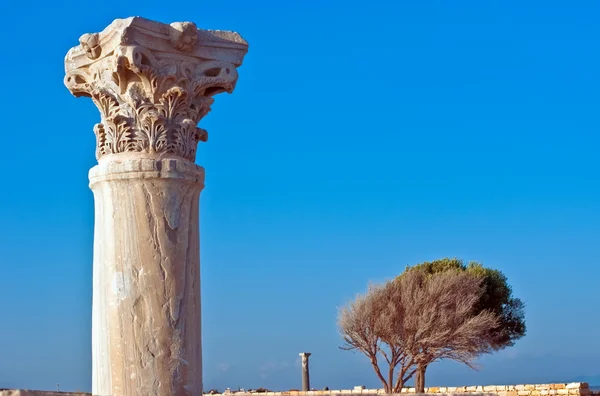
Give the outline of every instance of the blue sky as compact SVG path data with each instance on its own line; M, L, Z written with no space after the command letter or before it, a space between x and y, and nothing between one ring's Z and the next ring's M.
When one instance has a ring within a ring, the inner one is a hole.
M272 1L184 2L108 0L101 2L6 1L0 5L2 48L2 85L4 181L0 196L0 387L91 389L91 285L94 198L88 188L87 171L95 164L93 127L100 115L89 99L74 99L63 85L63 57L83 33L100 31L115 18L138 15L164 22L190 20L205 28L237 30L251 43L235 94L218 96L212 112L201 122L211 138L199 148L197 163L207 168L207 178L201 204L201 238L204 369L205 388L264 387L283 390L300 387L299 351L311 351L311 378L313 387L347 388L356 385L379 386L364 356L338 350L341 341L336 328L336 309L366 287L369 281L382 281L399 273L406 265L453 255L502 270L527 306L528 335L513 348L482 359L479 372L449 362L432 365L427 383L437 385L549 382L595 377L600 384L600 317L598 308L600 196L597 153L600 146L599 3L592 1L563 2L553 1Z

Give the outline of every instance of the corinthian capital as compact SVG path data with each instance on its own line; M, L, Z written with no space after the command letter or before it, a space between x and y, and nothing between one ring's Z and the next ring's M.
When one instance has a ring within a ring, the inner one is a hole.
M236 68L240 66L248 48L246 41L237 33L221 31L199 30L192 22L179 22L168 25L136 17L116 20L100 33L84 34L80 39L80 45L70 49L65 58L65 84L74 96L91 97L101 113L101 122L95 125L94 130L97 137L96 157L132 152L175 155L191 161L195 161L197 142L207 140L207 132L197 127L198 122L209 112L215 94L233 91L238 77Z

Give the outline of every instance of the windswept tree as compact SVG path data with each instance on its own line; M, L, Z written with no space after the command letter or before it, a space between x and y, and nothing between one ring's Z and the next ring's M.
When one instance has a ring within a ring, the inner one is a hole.
M447 272L457 272L466 273L482 279L483 291L473 309L473 315L486 311L495 314L498 319L496 326L491 327L485 339L488 343L486 350L497 351L514 345L515 341L526 335L526 328L524 316L524 303L519 299L514 297L510 286L505 275L501 271L484 267L481 263L471 262L465 265L462 260L454 258L446 258L419 264L412 267L407 267L404 273L400 275L397 279L404 277L409 272L414 270L425 273L430 276ZM420 365L417 369L415 383L417 390L424 390L427 365Z
M488 351L489 342L483 339L489 335L489 328L497 325L497 316L487 311L473 314L482 292L482 278L457 271L430 275L423 271L415 270L382 285L370 287L367 293L359 296L340 311L338 322L345 344L342 348L361 351L368 357L386 392L399 393L407 380L411 378L418 368L444 358L450 358L471 365L475 357ZM380 365L381 358L387 363L387 376L383 375Z

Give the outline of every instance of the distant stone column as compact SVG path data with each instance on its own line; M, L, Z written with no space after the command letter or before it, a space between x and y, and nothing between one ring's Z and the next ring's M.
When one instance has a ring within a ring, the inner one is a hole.
M92 333L93 396L197 396L202 394L202 366L199 244L199 196L204 184L204 169L195 164L197 142L207 140L207 132L196 126L209 111L215 94L233 91L237 80L237 71L247 50L247 43L235 32L198 30L193 23L186 22L167 25L135 17L116 20L101 33L85 34L80 39L80 45L71 49L65 59L65 84L75 96L90 97L101 112L101 122L95 125L97 165L90 170L90 186L94 194L95 208Z
M305 391L309 391L310 389L309 365L309 358L311 355L311 353L304 352L299 354L301 356L302 360L302 390Z

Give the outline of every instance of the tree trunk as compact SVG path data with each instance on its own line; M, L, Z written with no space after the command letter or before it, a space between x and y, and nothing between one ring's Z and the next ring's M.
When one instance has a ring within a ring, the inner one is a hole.
M385 391L390 394L394 393L392 388L394 385L393 377L394 375L394 371L395 367L390 364L388 372L388 389Z
M371 363L373 367L376 374L382 383L383 384L385 393L391 393L391 388L392 384L388 384L382 374L376 359L372 359Z
M426 363L422 365L420 364L417 369L415 379L415 392L418 393L424 393L425 391L425 374L427 367Z
M402 379L402 373L400 373L396 383L392 392L397 394L401 393L404 386L404 382Z

